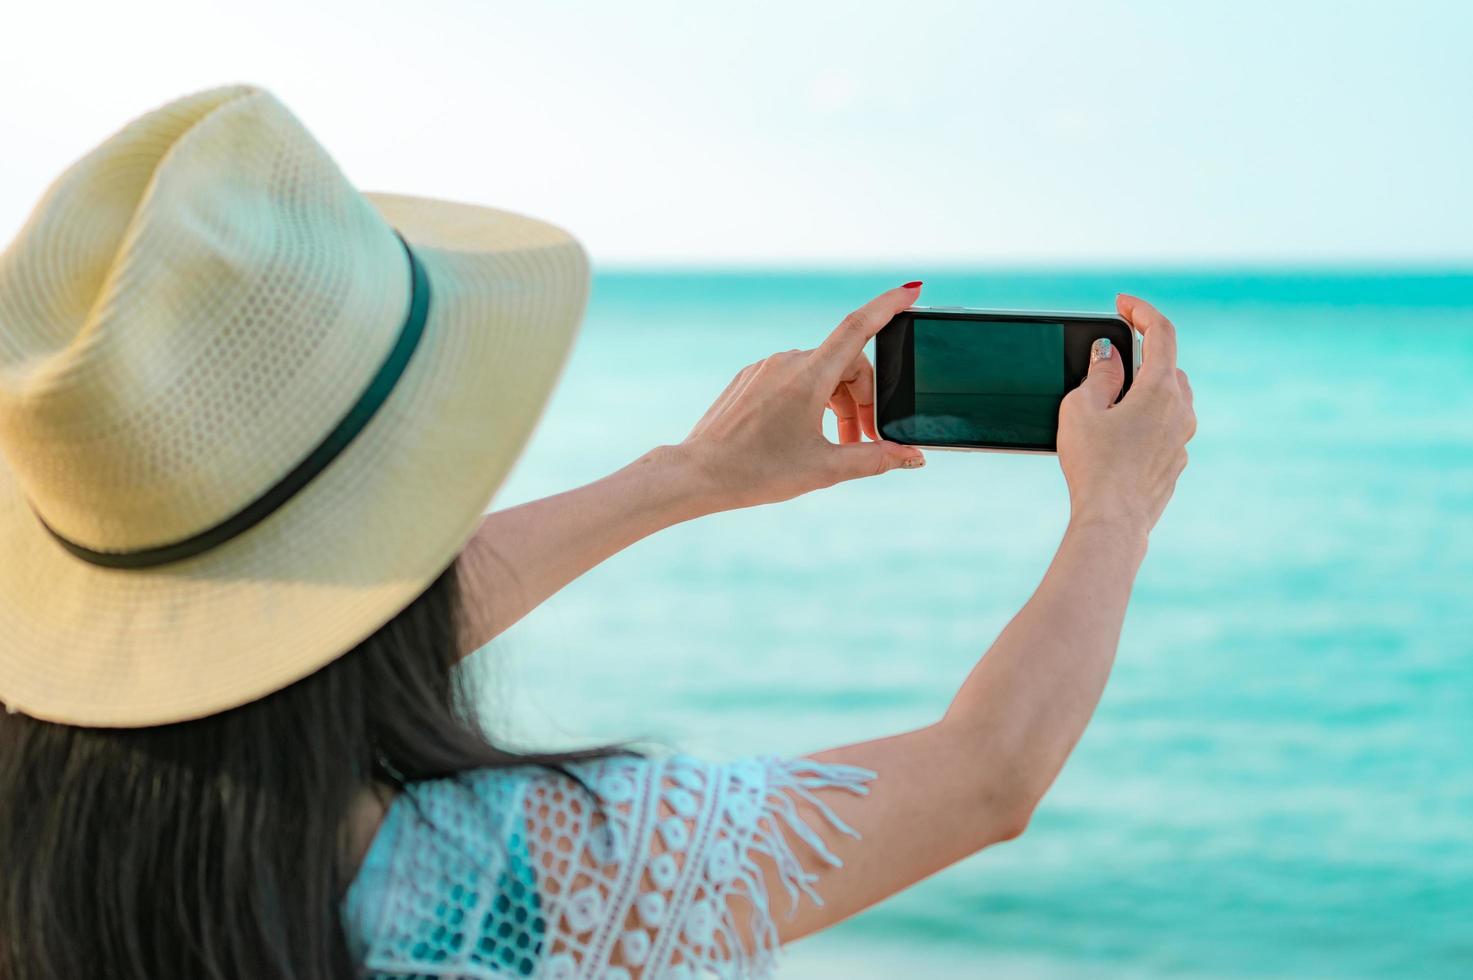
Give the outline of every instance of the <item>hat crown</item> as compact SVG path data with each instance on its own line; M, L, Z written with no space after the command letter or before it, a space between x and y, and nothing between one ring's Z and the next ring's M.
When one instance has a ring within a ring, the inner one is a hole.
M213 526L256 498L310 452L357 399L398 335L408 304L409 281L403 252L388 225L290 111L264 89L237 85L183 98L138 118L71 167L51 186L10 248L0 255L0 450L38 513L58 533L94 551L125 551L169 544Z

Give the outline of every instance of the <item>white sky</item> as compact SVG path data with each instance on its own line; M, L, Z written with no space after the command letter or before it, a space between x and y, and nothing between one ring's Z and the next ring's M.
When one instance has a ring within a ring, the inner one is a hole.
M179 94L225 82L252 81L271 87L310 126L359 186L473 200L540 214L573 229L601 263L800 263L871 262L1473 262L1473 3L1031 3L571 2L180 0L81 3L7 2L0 51L0 241L8 241L46 185L63 167L132 117Z

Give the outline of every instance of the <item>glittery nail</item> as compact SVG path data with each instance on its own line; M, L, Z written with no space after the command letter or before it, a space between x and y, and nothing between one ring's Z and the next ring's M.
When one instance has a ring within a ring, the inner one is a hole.
M1091 362L1107 360L1112 356L1113 345L1108 338L1100 338L1093 342L1091 349Z

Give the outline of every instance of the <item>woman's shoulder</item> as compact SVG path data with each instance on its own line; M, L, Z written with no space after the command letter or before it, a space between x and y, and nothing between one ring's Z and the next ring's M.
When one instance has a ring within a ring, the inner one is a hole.
M542 967L552 977L641 976L681 964L704 964L721 976L766 976L777 946L765 880L755 858L772 865L790 903L805 895L816 902L815 875L805 871L791 847L798 840L824 863L837 864L794 805L804 799L826 820L852 834L812 792L830 786L862 793L873 772L768 756L713 764L685 756L654 758L620 755L548 768L473 770L413 785L394 802L349 895L345 922L358 960L378 976L528 975ZM744 909L745 920L737 922L732 907Z

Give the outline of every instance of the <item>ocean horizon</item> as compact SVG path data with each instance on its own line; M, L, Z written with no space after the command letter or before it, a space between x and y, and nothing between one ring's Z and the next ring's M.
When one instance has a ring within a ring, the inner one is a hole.
M658 444L679 441L741 366L777 350L815 345L848 310L904 279L926 280L922 304L1111 311L1117 290L1146 297L1175 321L1200 420L1189 466L1152 541L1125 625L1115 671L1093 724L1023 838L989 850L790 950L780 977L864 980L893 977L1455 978L1473 973L1473 268L1017 268L879 267L801 270L599 269L582 335L548 411L496 506L511 505L597 479ZM722 514L673 528L622 553L567 588L472 659L490 680L491 715L505 737L541 746L635 739L715 759L767 752L801 754L936 721L967 672L1038 583L1067 520L1067 494L1054 457L930 452L925 469L890 473L769 507Z

